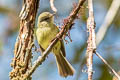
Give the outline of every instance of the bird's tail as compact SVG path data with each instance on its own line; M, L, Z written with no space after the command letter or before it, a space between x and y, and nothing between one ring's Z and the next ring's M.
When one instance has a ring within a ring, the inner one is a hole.
M60 52L59 54L55 54L56 60L57 65L59 74L63 77L72 76L73 75L75 71L73 67L72 66Z

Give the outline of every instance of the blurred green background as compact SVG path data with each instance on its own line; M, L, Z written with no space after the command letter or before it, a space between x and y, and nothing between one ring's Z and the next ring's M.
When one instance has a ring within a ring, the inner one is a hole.
M60 77L57 71L56 63L53 54L50 54L49 56L43 64L39 66L39 68L34 72L33 76L33 80L87 80L87 74L86 72L87 68L85 64L85 63L86 44L88 35L86 27L86 21L88 14L88 10L85 2L85 6L82 8L81 12L80 19L75 20L75 24L70 32L71 34L72 41L71 43L67 37L66 39L70 42L67 44L65 44L67 58L76 70L76 72L74 76L65 78ZM12 69L10 66L11 61L14 55L13 56L14 45L18 34L19 26L19 14L22 8L22 0L0 0L0 80L9 80L9 73ZM108 62L116 71L120 71L120 9L113 22L107 32L104 39L103 40L100 44L97 49L98 51ZM79 0L55 0L55 2L54 3L58 11L57 13L57 17L55 17L55 24L59 26L61 26L64 18L66 18L72 10L74 4L79 2L77 1ZM96 24L96 33L103 22L105 16L109 8L112 1L113 0L94 0L94 13ZM94 73L93 76L93 80L112 80L113 73L112 73L96 55L94 55L93 64ZM45 11L53 12L50 7L49 0L40 0L40 5L37 16L42 12ZM33 57L34 55L33 61L41 54L33 51ZM37 41L35 39L35 45L38 47Z

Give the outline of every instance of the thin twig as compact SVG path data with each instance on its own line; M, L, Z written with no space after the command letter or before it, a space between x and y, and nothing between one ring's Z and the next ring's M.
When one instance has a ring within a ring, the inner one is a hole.
M120 80L120 76L119 75L108 63L99 53L95 51L95 53L104 63L105 64L108 66L118 79Z
M113 0L113 1L107 13L102 25L100 27L99 31L97 32L96 39L96 45L98 46L105 36L106 33L108 28L110 27L110 25L113 21L119 9L120 5L120 0ZM100 55L98 52L95 52L96 55L109 67L116 77L120 80L120 77L114 69L109 65L105 59L101 56Z
M93 68L92 69L93 61L93 53L95 49L96 51L96 44L95 31L95 23L94 19L93 6L92 0L88 0L88 3L89 15L87 22L87 28L89 33L88 42L86 54L87 56L87 60L88 74L88 80L92 80Z
M120 0L113 0L113 1L110 8L109 9L107 14L102 25L101 26L98 32L97 31L96 40L96 45L98 46L103 39L105 35L105 34L107 31L107 30L114 19L119 9L120 5ZM115 75L115 76L119 77L119 75L118 75L116 71L115 73L115 71L107 62L104 58L103 59L101 55L100 57L100 54L95 52L96 55L109 67ZM120 78L118 79L120 80Z
M119 9L120 5L120 0L113 0L113 1L107 13L107 15L106 15L102 25L100 27L99 32L98 30L96 37L97 35L96 40L96 44L99 45L99 44L103 39L107 31L110 26L110 25L114 19Z
M57 11L56 7L54 5L54 0L50 0L50 6L52 10L56 13Z
M45 51L44 51L42 56L38 57L38 58L35 62L33 66L27 73L28 74L24 74L27 75L23 78L25 79L30 76L32 75L32 74L40 64L42 64L43 61L45 61L46 57L49 53L52 48L57 42L59 39L63 37L63 35L67 33L73 23L73 22L75 19L77 15L77 14L81 8L81 7L86 0L81 0L78 5L70 15L67 19L68 19L66 23L66 25L65 23L62 27L62 30L58 33L56 37L51 43Z

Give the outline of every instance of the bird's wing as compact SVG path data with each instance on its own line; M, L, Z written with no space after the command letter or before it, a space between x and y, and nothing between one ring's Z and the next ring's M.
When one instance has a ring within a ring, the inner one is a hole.
M41 55L43 55L44 50L45 51L41 46L39 43Z
M66 56L64 44L63 40L59 41L61 42L61 50L60 50L64 57Z
M60 40L61 46L60 51L63 55L65 57L66 56L64 44L63 40ZM57 32L58 34L59 32L59 27L54 24L55 28Z

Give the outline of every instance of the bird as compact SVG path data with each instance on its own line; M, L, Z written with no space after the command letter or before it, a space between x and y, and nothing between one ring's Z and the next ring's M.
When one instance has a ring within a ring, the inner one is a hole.
M47 48L51 42L56 36L59 32L59 31L58 27L54 24L54 14L53 14L49 12L43 12L39 15L38 19L36 33L37 40L40 47L40 49L41 53L43 53ZM56 60L57 65L59 74L61 74L59 75L63 77L72 76L75 72L75 70L69 62L67 61L66 56L64 44L63 40L58 40L58 41L53 47L51 50L51 51L54 55ZM40 54L42 55L44 54L42 54Z

